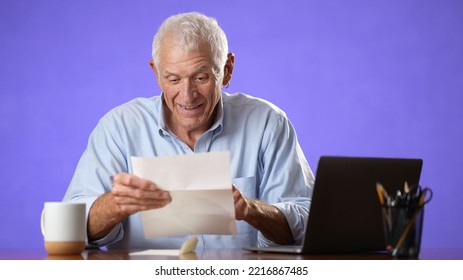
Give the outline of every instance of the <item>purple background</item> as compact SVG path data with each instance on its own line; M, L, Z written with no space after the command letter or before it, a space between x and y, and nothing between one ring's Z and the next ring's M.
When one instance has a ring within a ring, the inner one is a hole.
M214 1L46 1L2 0L0 4L0 144L0 248L43 247L39 219L44 201L61 200L87 141L87 137L101 116L111 108L136 97L158 95L159 89L148 65L152 38L162 20L172 14L194 10L216 17L228 35L231 50L236 54L236 65L229 92L242 91L271 101L286 111L296 128L302 146L314 172L320 155L415 157L424 158L421 184L433 188L434 196L426 211L423 236L423 247L463 247L463 184L463 1L456 0L332 1Z

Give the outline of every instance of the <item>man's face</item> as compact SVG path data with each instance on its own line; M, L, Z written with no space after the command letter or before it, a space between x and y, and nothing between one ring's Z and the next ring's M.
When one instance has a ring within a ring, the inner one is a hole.
M166 122L174 133L187 133L196 132L203 133L212 125L214 116L215 109L221 97L222 79L217 79L213 71L213 64L211 52L207 47L199 51L190 51L186 52L180 49L167 40L162 45L159 60L159 70L151 63L156 75L159 85L163 91L165 103L167 107L165 111Z

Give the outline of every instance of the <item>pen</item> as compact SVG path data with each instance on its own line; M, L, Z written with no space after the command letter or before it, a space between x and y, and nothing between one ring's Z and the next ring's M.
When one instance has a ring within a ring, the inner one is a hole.
M385 207L385 206L390 207L390 199L386 191L382 185L382 184L377 182L376 184L376 188L377 192L380 202L382 208L383 214L386 220L387 226L387 230L389 231L392 223L390 213L389 214ZM385 198L387 203L385 205Z

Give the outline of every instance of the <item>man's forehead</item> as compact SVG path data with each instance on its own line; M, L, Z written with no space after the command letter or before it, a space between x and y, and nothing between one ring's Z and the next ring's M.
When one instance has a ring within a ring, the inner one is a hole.
M198 72L213 71L215 67L212 54L210 50L210 46L203 44L197 47L190 49L183 49L175 40L163 39L159 52L159 69L161 73L170 74L181 74L177 72L183 72L187 71L190 75Z
M188 70L189 72L198 71L203 71L212 68L212 58L207 54L200 53L196 52L190 52L184 53L180 52L170 52L168 53L161 53L159 61L159 65L161 72L167 71L171 71Z
M213 67L211 65L207 64L203 64L195 68L193 68L190 74L193 75L198 73L211 72L213 71ZM176 71L178 69L166 69L162 72L166 75L176 75L181 74ZM184 72L188 70L187 69L181 69L183 73Z

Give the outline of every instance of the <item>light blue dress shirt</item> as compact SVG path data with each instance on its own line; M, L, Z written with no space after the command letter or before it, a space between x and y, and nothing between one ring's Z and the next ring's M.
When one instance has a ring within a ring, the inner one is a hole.
M98 197L112 189L112 176L120 172L132 173L130 156L147 157L218 151L230 151L232 182L246 197L260 199L278 207L285 216L297 243L301 243L306 225L314 180L314 176L298 143L295 131L284 112L269 102L243 94L230 94L223 92L216 120L210 129L201 136L192 150L170 131L164 121L162 95L149 98L138 98L115 108L103 116L89 137L88 145L79 162L63 201L86 202L88 211ZM160 237L147 239L144 236L140 213L131 216L125 221L114 228L107 236L90 244L94 246L106 246L110 248L145 249L178 249L189 236ZM245 221L237 221L237 235L207 235L199 236L198 248L240 248L244 246L256 245L267 246L273 244Z

